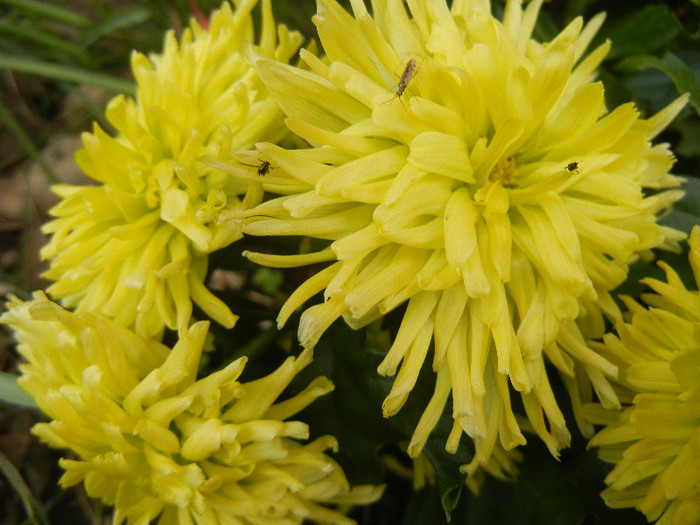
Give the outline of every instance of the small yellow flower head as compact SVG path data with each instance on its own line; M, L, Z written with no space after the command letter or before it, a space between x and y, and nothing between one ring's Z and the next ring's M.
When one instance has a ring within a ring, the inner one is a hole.
M523 12L519 0L508 1L502 22L493 17L487 0L455 0L450 9L444 1L411 0L408 14L399 0L373 0L371 17L362 0L352 0L354 17L332 0L319 0L316 23L327 61L301 51L311 72L262 58L256 62L259 73L288 116L288 127L315 147L292 152L271 144L258 144L258 152L277 169L270 173L267 188L282 195L249 211L243 233L255 235L304 235L332 241L328 249L309 255L279 256L248 253L251 260L277 267L336 261L300 286L281 310L280 323L312 296L323 290L326 301L303 312L298 335L304 347L313 347L327 327L341 315L353 327L364 326L407 301L401 328L378 373L398 376L383 406L386 417L398 412L410 394L433 341L432 369L437 373L436 388L408 448L411 455L419 453L451 395L455 425L446 447L455 451L462 432L475 439L478 461L485 465L498 438L506 450L526 442L511 407L509 383L519 392L529 423L554 454L569 442L569 434L545 373L545 355L565 376L585 375L609 406L619 404L608 382L617 368L584 345L589 332L602 332L603 316L617 312L608 291L624 281L630 261L642 250L676 242L683 234L657 225L657 215L682 196L677 178L668 173L674 160L666 145L651 145L651 141L685 105L684 96L648 120L642 120L631 103L606 111L602 84L592 79L610 46L606 42L584 59L584 52L603 19L597 15L586 27L578 17L552 41L542 44L531 38L541 1L531 1ZM648 197L643 189L662 190Z
M166 35L164 53L148 57L134 52L131 65L137 84L137 100L118 95L107 107L107 118L119 133L114 138L96 125L94 132L83 134L84 148L76 154L79 165L99 186L58 185L54 191L63 199L51 212L55 219L45 225L44 231L54 235L41 254L52 262L44 277L56 281L47 291L67 307L102 313L147 336L158 335L165 326L175 329L185 327L190 318L193 300L213 319L230 328L237 317L203 285L207 267L207 254L235 242L242 234L234 222L219 223L220 214L257 204L263 194L259 183L248 185L202 163L199 157L250 148L259 140L276 142L288 135L280 110L248 61L250 52L287 62L301 43L301 35L275 28L269 0L264 0L261 44L253 46L253 23L250 13L258 0L244 0L234 13L228 2L212 15L209 28L205 30L193 20L178 42L172 31Z
M159 343L142 337L103 316L70 313L37 292L33 301L24 302L14 299L0 321L15 329L19 351L28 361L22 368L19 384L32 395L51 422L37 424L32 432L53 447L70 449L76 458L59 460L66 472L59 482L64 488L83 481L88 494L115 507L115 523L146 524L157 518L161 524L263 523L287 525L307 520L345 524L353 521L325 505L331 503L365 503L379 498L381 488L368 486L350 487L340 467L324 451L338 446L333 436L323 436L305 445L310 430L304 422L287 420L334 386L326 377L319 377L293 398L275 402L299 370L311 360L307 350L297 359L290 357L272 374L247 383L236 381L245 366L245 357L197 381L198 365L209 322L200 322L181 332L181 338L172 350Z
M656 292L642 297L649 309L629 299L625 300L632 316L630 323L619 322L616 330L618 335L606 334L602 351L620 366L620 381L634 396L631 405L622 412L612 413L598 420L609 424L589 442L597 448L602 459L617 464L605 480L609 487L601 495L612 508L635 507L644 513L649 521L658 520L657 525L683 525L700 522L700 369L700 294L697 290L687 290L676 273L664 263L659 263L666 272L667 282L651 279L642 280ZM690 238L690 261L697 287L700 283L700 227L695 225Z

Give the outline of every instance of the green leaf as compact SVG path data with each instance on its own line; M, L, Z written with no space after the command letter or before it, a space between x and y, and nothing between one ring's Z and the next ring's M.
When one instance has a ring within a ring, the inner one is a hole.
M604 67L601 67L598 72L598 77L602 82L604 86L604 96L607 107L616 107L628 102L634 98L631 93L629 87L618 74L614 74Z
M638 260L630 266L626 281L613 291L613 297L620 295L627 295L636 299L644 292L649 291L649 287L639 281L644 278L651 278L666 282L665 272L658 265L658 261L663 261L675 270L688 289L695 289L696 286L693 273L688 261L688 249L687 244L683 243L681 253L676 253L659 250L655 250L656 260ZM660 224L688 233L695 225L700 224L700 180L694 177L688 177L683 186L686 193L683 199L675 204L670 213L659 220Z
M380 376L376 369L386 353L364 346L364 331L352 331L341 319L328 329L314 350L314 361L298 376L300 389L316 376L325 375L335 383L335 390L312 404L303 414L314 434L333 434L339 442L338 460L352 483L379 483L383 478L384 470L378 452L384 447L408 441L433 392L435 376L428 358L406 403L399 413L389 418L382 417L382 404L391 389L394 378ZM464 438L456 454L445 452L445 443L453 424L449 403L422 451L435 469L439 496L443 511L448 518L458 503L464 484L464 475L459 472L459 466L469 462L473 455Z
M648 523L643 515L635 510L608 509L599 494L605 487L604 479L612 466L601 461L593 451L586 448L586 441L576 429L570 404L565 401L568 397L565 389L556 373L549 373L549 380L572 434L571 448L562 450L559 459L554 458L542 441L534 434L526 433L527 444L519 449L523 455L516 480L508 483L487 475L478 495L466 494L453 516L454 522L461 525L480 525L493 523L504 525L641 525Z
M663 72L671 79L679 93L690 93L690 102L696 111L700 116L700 83L693 70L676 56L669 52L661 59L651 56L635 56L624 60L618 65L618 69L622 71L638 71L648 69L655 69Z
M352 331L341 321L330 326L314 350L314 360L295 380L301 390L316 376L330 377L336 390L317 400L299 416L309 423L313 435L332 434L339 440L339 450L336 457L352 484L371 483L382 483L384 476L384 469L379 456L379 450L383 445L404 440L406 436L394 428L390 421L382 417L381 403L391 387L392 379L378 376L376 368L384 355L380 353L363 347L363 332Z
M612 41L612 47L608 58L610 59L634 55L648 54L664 48L669 43L682 31L682 26L667 5L647 5L640 9L632 10L630 15L610 25L601 33L601 37L608 38Z
M134 82L74 67L15 56L0 54L0 69L7 69L57 80L63 80L81 84L86 84L106 88L121 93L134 96L136 90Z
M435 470L437 486L439 492L441 505L446 519L450 521L451 516L458 504L464 488L466 476L459 471L459 465L469 462L466 459L461 461L456 456L448 457L448 453L444 450L444 440L438 440L432 435L423 452L429 460Z
M448 521L440 504L440 494L436 487L428 486L417 492L411 493L403 515L403 519L400 525L447 525L452 522L456 525L461 525L462 521L458 517L462 515L463 510L462 507L467 498L462 498L460 507L456 510L454 515L457 519ZM486 523L499 523L497 520L485 522Z
M88 18L81 14L52 4L35 0L0 0L0 3L7 5L21 12L28 13L32 13L43 18L50 18L59 21L79 26L88 26L91 22Z
M32 27L19 23L15 20L0 22L0 34L3 38L12 37L18 38L20 41L24 41L23 46L28 42L33 42L51 51L62 55L66 55L76 59L83 63L87 63L91 60L89 54L80 46L64 38L53 35L44 29Z
M80 40L80 44L86 48L101 38L111 34L119 30L129 28L143 23L151 17L151 13L148 9L140 7L132 7L112 12L98 21L95 25L85 31Z
M497 523L501 525L570 525L575 524L598 525L641 525L647 523L642 514L634 510L609 509L598 494L605 488L603 480L610 467L599 460L592 451L587 451L581 439L572 448L563 451L559 462L553 458L538 438L534 436L528 436L528 443L522 450L525 456L520 466L520 473L515 483L506 483L488 476L478 496L469 495L464 505L459 507L460 513L454 516L456 523L467 525L482 525L486 523Z
M694 225L700 224L700 179L693 177L688 177L682 187L685 191L685 196L678 202L674 206L668 215L661 218L659 222L664 225L689 233Z
M33 398L18 385L16 375L4 372L0 372L0 401L2 401L9 404L23 406L31 408L38 408Z
M680 156L687 157L700 157L700 140L697 139L700 137L700 119L694 118L695 119L687 118L678 121L674 123L674 127L680 132L680 139L674 148L674 152Z

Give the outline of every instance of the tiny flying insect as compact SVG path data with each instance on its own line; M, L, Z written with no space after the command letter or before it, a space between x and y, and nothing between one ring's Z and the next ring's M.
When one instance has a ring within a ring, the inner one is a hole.
M394 97L398 98L402 105L403 106L401 99L410 82L414 76L420 66L420 63L417 67L415 58L408 59L408 61L399 79Z
M573 161L568 164L565 169L571 173L575 171L578 172L579 164L577 161Z
M264 176L268 174L271 167L270 162L266 160L261 160L261 163L258 165L257 170L257 175L262 176Z
M400 78L396 92L396 96L400 98L403 94L409 83L413 77L416 69L416 62L414 58L411 58L408 62Z

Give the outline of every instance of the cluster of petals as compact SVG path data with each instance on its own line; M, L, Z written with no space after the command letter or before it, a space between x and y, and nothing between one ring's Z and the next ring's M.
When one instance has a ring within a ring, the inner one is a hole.
M607 334L599 350L620 368L621 398L624 394L629 404L622 412L606 411L599 406L588 406L591 420L607 425L589 443L597 448L601 458L616 465L605 480L609 486L601 495L612 508L635 507L659 525L682 525L700 522L700 367L700 268L700 227L696 225L691 233L689 258L695 281L695 289L687 289L677 273L663 262L658 263L666 272L666 282L650 278L642 280L653 292L641 296L647 308L629 298L624 298L631 318L628 322L619 321L615 334Z
M59 460L65 472L59 483L66 488L82 481L88 494L115 507L114 522L145 525L157 519L160 524L300 524L305 520L346 525L355 522L327 505L376 501L382 488L363 485L351 488L339 466L324 452L338 445L332 436L322 436L307 444L309 429L305 423L288 419L334 386L326 377L318 377L299 393L283 401L276 400L301 368L310 362L309 352L288 359L272 374L245 383L238 381L247 358L238 359L222 369L197 380L198 367L209 323L200 321L184 331L172 350L156 341L146 339L100 315L67 312L39 291L31 301L11 300L0 321L14 329L20 354L26 359L19 382L51 421L37 424L32 431L47 444L72 451L74 458Z
M252 11L258 0L244 0L235 11L227 2L212 15L208 28L201 28L194 19L178 41L172 31L167 34L163 52L148 57L136 52L132 55L132 68L137 84L136 99L117 95L109 104L105 115L117 133L113 136L96 125L93 133L82 134L84 148L77 153L77 163L97 185L58 185L53 188L62 200L50 211L55 218L44 226L44 231L53 236L41 255L52 262L44 276L54 282L47 292L66 306L80 311L99 312L147 336L158 336L166 326L174 330L187 326L195 302L209 317L230 328L237 317L204 286L209 253L229 245L242 236L239 225L218 221L221 214L255 205L263 198L260 184L249 184L203 164L200 157L252 147L257 140L280 141L290 134L283 125L283 116L248 60L251 52L284 62L295 54L303 38L297 33L290 33L283 25L276 29L269 0L263 2L262 30L258 45L254 45Z
M313 253L285 255L246 253L251 260L270 266L287 267L323 263L327 266L298 287L280 311L279 324L321 291L324 302L308 307L301 316L299 340L312 349L328 326L342 316L351 327L362 327L405 305L402 324L378 372L397 376L382 409L387 417L402 409L426 361L436 373L436 388L413 434L408 453L417 456L451 396L454 425L445 448L455 451L462 434L470 436L476 444L476 458L467 471L487 462L498 440L507 451L526 442L509 390L515 388L529 428L543 439L553 454L569 443L570 435L546 374L546 359L561 373L577 407L594 392L609 408L620 404L610 382L618 368L586 345L586 338L603 335L605 318L620 314L608 292L625 280L629 264L645 249L675 246L684 234L657 224L657 218L682 196L679 179L669 173L674 159L667 146L651 142L686 104L683 96L652 117L643 120L632 103L608 111L595 71L610 47L605 42L585 57L585 51L604 18L598 15L585 25L578 17L550 42L540 43L531 37L542 1L532 0L524 10L518 0L508 0L502 21L492 16L488 0L423 1L373 0L371 15L362 0L351 0L352 15L333 0L318 0L318 13L314 19L326 59L301 50L302 68L259 56L255 68L287 116L287 127L311 146L290 150L271 143L257 144L258 154L271 168L264 178L265 189L279 196L231 217L251 236L301 235L329 242L328 247ZM247 168L233 157L224 155L211 164L243 177Z

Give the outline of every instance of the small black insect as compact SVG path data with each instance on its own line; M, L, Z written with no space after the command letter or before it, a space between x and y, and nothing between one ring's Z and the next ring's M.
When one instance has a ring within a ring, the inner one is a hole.
M578 171L579 164L577 164L579 163L575 161L570 163L566 166L566 170L570 172Z
M259 165L258 164L257 171L257 175L261 176L265 176L269 171L271 167L269 161L264 160L263 159Z

